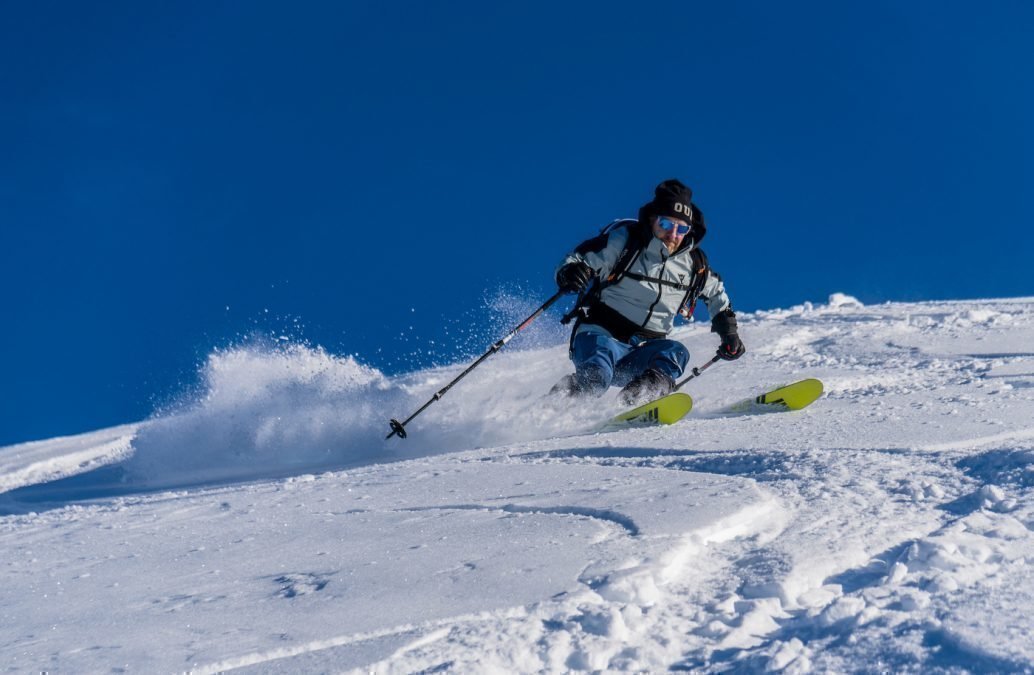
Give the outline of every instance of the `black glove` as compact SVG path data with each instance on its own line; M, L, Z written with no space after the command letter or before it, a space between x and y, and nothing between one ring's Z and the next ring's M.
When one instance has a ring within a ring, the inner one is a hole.
M712 332L718 333L722 340L721 344L717 351L717 355L722 359L730 361L735 360L742 356L746 350L738 335L735 313L731 309L727 309L715 316L712 320Z
M556 280L558 286L561 291L579 293L584 290L591 280L595 272L586 263L579 261L574 261L563 266L557 271Z
M717 355L724 360L731 361L736 360L746 352L745 347L736 333L732 333L723 337L722 342L717 351Z

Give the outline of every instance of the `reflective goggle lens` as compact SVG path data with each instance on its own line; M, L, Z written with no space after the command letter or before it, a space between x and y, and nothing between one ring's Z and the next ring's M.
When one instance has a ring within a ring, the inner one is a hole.
M675 229L679 235L684 235L688 233L690 229L689 225L678 224L674 221L662 216L661 216L658 223L661 228L668 231Z

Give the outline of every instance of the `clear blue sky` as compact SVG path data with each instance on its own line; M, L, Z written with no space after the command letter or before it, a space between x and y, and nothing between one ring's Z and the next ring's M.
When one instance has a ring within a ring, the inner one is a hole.
M549 297L554 264L565 251L613 218L634 215L659 180L676 176L691 185L710 225L706 248L740 311L786 306L844 291L869 302L1033 294L1034 80L1034 4L1027 2L546 2L490 3L52 2L6 3L0 11L0 272L4 373L0 381L0 444L81 431L144 418L158 402L189 386L204 355L248 332L297 325L294 335L391 371L425 365L396 354L435 338L438 358L449 358L442 327L479 317L486 290L517 283L529 298Z

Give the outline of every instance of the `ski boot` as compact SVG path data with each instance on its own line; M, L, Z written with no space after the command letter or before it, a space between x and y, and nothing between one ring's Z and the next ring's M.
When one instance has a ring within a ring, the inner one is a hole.
M653 369L649 369L631 380L619 393L620 400L626 405L633 406L659 398L672 392L675 388L675 382L671 377L660 371Z

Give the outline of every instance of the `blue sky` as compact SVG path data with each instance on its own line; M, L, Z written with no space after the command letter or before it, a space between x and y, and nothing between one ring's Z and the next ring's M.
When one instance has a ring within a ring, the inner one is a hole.
M552 268L565 251L613 218L633 215L660 180L676 176L692 186L710 225L705 247L740 311L786 306L843 291L867 302L1032 295L1034 92L1030 76L1034 7L1030 2L828 2L496 3L44 2L6 4L0 12L0 341L6 360L0 391L0 445L138 420L191 383L204 356L252 331L289 334L393 372L470 354L446 343L465 322L475 322L477 340L499 327L486 316L484 298L502 287L532 303L552 293ZM421 358L413 353L432 340L436 346Z

